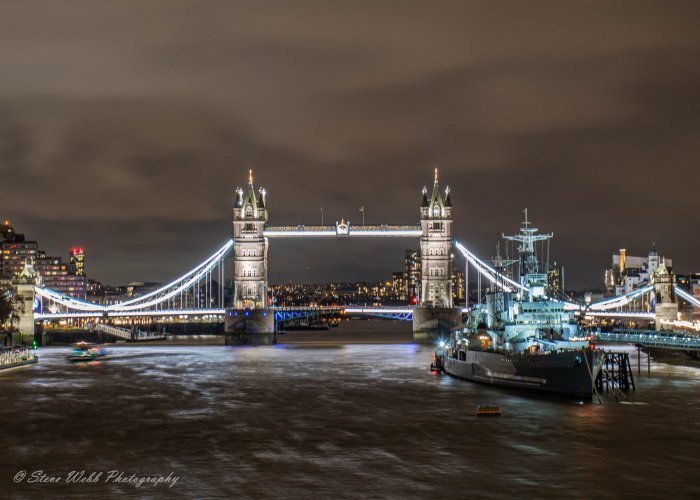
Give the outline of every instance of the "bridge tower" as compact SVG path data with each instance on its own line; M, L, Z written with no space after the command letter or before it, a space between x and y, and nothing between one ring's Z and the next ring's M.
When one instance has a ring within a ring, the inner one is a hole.
M662 259L661 263L652 275L651 280L654 286L655 304L655 326L656 330L673 330L672 326L663 325L663 321L676 321L678 318L678 304L675 299L674 287L675 285L675 276L669 272L665 264L665 259Z
M437 167L432 191L429 196L427 187L423 187L423 195L420 211L420 217L422 233L420 242L421 254L421 291L418 304L413 314L414 343L431 343L442 337L448 337L451 329L461 325L461 310L453 306L452 281L452 206L449 187L445 189L444 198L440 191Z
M35 294L35 286L41 284L41 279L32 264L26 262L21 273L12 279L13 299L13 309L18 318L18 327L20 338L12 340L27 345L31 345L35 339L35 325L34 316Z
M233 237L234 241L233 254L234 291L232 307L227 309L225 320L226 343L232 345L259 345L276 343L273 312L268 310L267 297L267 256L268 244L263 232L268 218L266 203L266 190L262 187L256 192L254 187L252 170L250 170L246 189L237 188L233 211Z

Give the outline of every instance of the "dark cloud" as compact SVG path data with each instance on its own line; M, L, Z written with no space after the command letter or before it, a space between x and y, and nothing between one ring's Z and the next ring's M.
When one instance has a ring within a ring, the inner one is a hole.
M525 205L541 229L556 232L551 255L566 266L570 286L598 286L612 251L625 246L633 253L646 252L653 241L684 271L700 270L698 209L694 194L700 181L700 60L699 3L675 0L667 2L406 2L64 2L6 2L0 16L0 202L1 212L53 254L65 254L69 246L80 243L88 247L90 275L108 282L169 278L194 265L229 236L232 193L253 166L257 180L268 188L272 223L316 222L323 205L328 220L344 217L359 221L358 207L365 204L369 222L415 223L420 190L436 164L453 189L458 237L488 257L497 234L516 231ZM378 279L402 267L402 249L415 242L320 243L273 241L271 279Z

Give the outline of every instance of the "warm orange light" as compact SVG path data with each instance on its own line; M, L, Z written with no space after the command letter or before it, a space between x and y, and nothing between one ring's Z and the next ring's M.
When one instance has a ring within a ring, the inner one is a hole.
M625 269L625 267L626 249L620 249L619 253L620 257L620 262L619 266L620 268L620 272L623 272Z

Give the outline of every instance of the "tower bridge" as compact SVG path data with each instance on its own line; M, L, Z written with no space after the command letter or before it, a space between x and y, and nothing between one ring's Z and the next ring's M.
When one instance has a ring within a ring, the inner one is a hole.
M92 303L64 295L44 287L30 264L12 283L19 310L19 327L26 343L33 341L35 322L74 319L89 321L142 320L176 321L191 317L207 321L224 322L227 344L270 344L276 341L276 323L313 314L340 314L363 315L412 321L415 342L426 343L448 334L451 329L463 325L462 316L466 309L452 306L452 281L453 249L474 269L495 288L508 292L529 293L528 284L518 283L479 258L463 244L453 239L453 210L449 187L441 191L436 168L432 189L424 187L418 213L420 223L413 225L354 225L342 219L333 225L304 225L276 226L268 224L267 193L264 188L255 189L251 170L246 188L237 188L233 209L233 238L193 269L171 282L147 294L114 304ZM404 238L419 238L423 273L416 307L394 308L371 307L275 308L268 303L268 248L271 240L282 238L357 238L375 237ZM573 311L587 320L616 319L655 324L656 331L687 327L678 317L678 299L700 308L700 301L676 285L674 277L662 262L648 284L625 295L587 304L548 299L562 304L564 310ZM232 303L225 303L223 286L226 264L232 261L234 289Z
M249 173L247 187L237 189L233 210L233 258L234 290L233 303L225 312L225 327L227 344L270 344L275 342L275 314L268 314L267 284L269 240L274 238L327 237L351 238L360 237L409 237L420 238L422 265L422 283L418 303L412 315L415 342L428 342L460 325L462 313L452 302L452 205L449 187L444 192L440 191L437 168L435 172L432 190L423 187L419 225L387 225L355 226L342 219L333 226L268 226L267 192L265 188L255 189L252 169Z

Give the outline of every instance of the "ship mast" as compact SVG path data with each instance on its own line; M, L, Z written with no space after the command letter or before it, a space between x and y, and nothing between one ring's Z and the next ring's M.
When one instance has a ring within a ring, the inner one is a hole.
M531 223L528 218L528 209L524 208L525 219L518 235L508 235L502 234L502 238L517 242L520 256L520 283L525 286L525 277L529 274L538 274L538 262L535 250L535 242L540 241L545 241L554 237L553 233L541 234L536 234L539 230L538 228L530 227Z
M500 251L500 239L496 243L496 254L490 261L493 267L499 272L500 276L501 285L505 284L505 280L504 278L508 273L508 267L518 262L517 260L509 259L506 257L505 259L501 256ZM500 287L496 286L496 290L504 288L502 286Z

